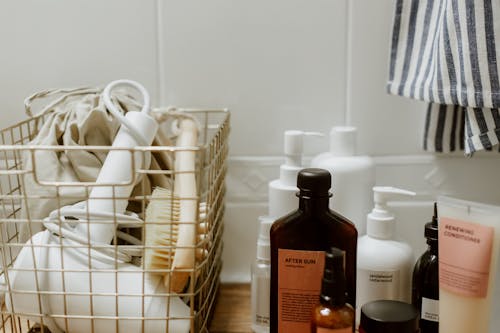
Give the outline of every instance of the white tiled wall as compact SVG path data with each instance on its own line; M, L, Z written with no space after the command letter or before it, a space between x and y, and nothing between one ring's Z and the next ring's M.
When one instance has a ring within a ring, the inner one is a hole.
M431 215L431 205L436 195L444 193L465 196L489 202L500 202L500 158L495 154L478 154L472 158L465 158L459 153L447 157L425 154L421 149L425 107L423 103L387 95L385 89L393 0L357 0L343 1L321 0L261 0L245 1L223 0L77 0L69 1L47 0L24 0L20 1L0 1L0 121L3 127L23 118L22 100L31 93L44 88L103 84L115 78L130 78L142 82L151 92L157 105L222 106L231 108L232 116L225 237L224 267L221 278L225 281L248 281L250 264L254 256L258 216L266 213L267 182L278 176L283 131L287 129L316 130L326 132L333 125L352 124L359 128L359 152L375 156L377 164L377 183L416 190L416 200L393 203L399 219L398 234L409 241L418 254L424 249L423 225ZM305 146L310 156L326 149L327 140L312 139Z
M131 78L144 83L154 98L158 98L158 79L156 43L157 20L155 0L113 0L97 1L75 0L69 1L47 0L25 0L21 1L0 1L0 121L5 125L24 118L23 103L24 98L33 92L50 88L100 85L118 78Z
M372 1L367 0L348 1L350 6L350 46L350 78L348 103L350 107L349 114L353 124L359 128L359 146L361 152L373 155L402 154L421 154L421 147L424 119L425 104L407 99L385 94L385 85L388 74L388 63L393 10L393 0L387 0Z
M213 1L195 0L170 0L162 2L160 8L162 15L160 51L162 63L161 73L164 84L161 101L168 104L223 105L233 110L232 119L233 134L231 144L232 154L249 156L274 155L280 153L282 132L286 129L299 127L326 130L330 124L344 121L345 73L345 5L343 1L320 0L311 1L297 0L265 0L243 1L217 0Z

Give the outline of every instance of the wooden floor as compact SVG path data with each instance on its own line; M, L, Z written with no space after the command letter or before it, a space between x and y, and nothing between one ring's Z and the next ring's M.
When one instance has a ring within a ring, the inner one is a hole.
M221 284L214 315L210 328L210 333L248 333L252 332L251 328L250 313L250 284Z

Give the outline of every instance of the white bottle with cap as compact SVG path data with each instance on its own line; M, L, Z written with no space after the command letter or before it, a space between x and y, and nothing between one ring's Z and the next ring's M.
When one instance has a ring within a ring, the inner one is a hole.
M311 163L311 167L322 168L330 171L332 178L332 188L333 196L330 202L330 208L335 211L346 217L354 223L360 236L365 234L365 221L366 215L370 210L373 205L371 190L375 183L375 168L372 158L368 156L357 155L356 150L356 135L357 131L355 127L345 126L338 126L332 128L330 132L330 151L319 155L314 158Z
M285 161L280 167L280 177L270 182L268 186L269 194L269 211L268 216L259 217L260 224L259 235L257 242L257 253L256 260L252 266L251 285L251 303L252 331L258 333L269 333L269 328L270 312L269 308L270 304L270 229L274 221L283 216L295 210L298 206L298 199L296 195L298 189L296 186L298 172L304 168L302 163L303 147L303 140L305 136L323 136L323 134L315 132L308 132L297 130L287 130L284 134L284 149Z
M406 243L394 239L396 223L395 215L390 211L387 202L391 199L404 195L412 197L416 193L392 187L375 186L373 190L375 206L367 216L367 234L358 240L357 259L357 325L359 325L359 315L361 307L368 302L378 300L396 300L411 303L411 285L412 269L415 261L412 248Z
M303 140L305 136L323 136L323 134L316 132L308 132L297 130L287 130L284 134L284 147L285 163L280 166L280 175L279 179L274 180L269 183L269 216L276 219L293 211L298 207L298 199L296 195L298 190L296 186L298 172L304 168L302 161L303 149Z
M265 216L259 218L260 224L259 235L257 243L257 252L256 259L252 266L251 285L251 322L252 331L256 333L269 333L270 309L270 229L275 219Z

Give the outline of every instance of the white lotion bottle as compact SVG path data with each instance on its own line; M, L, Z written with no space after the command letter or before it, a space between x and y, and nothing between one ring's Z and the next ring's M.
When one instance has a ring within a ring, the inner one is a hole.
M296 185L297 181L297 176L300 170L304 168L302 160L303 156L303 141L305 136L323 136L323 134L316 132L309 132L298 130L287 130L284 134L284 152L285 162L280 167L280 177L274 180L269 183L269 217L276 219L285 215L295 210L298 206L298 197L296 196L298 189Z
M303 141L305 136L323 136L323 134L316 132L309 132L298 130L288 130L284 132L284 153L285 161L280 167L280 174L279 178L269 182L268 189L269 200L268 215L259 218L260 224L256 259L252 266L251 283L251 303L252 331L256 333L269 333L270 307L270 229L274 221L290 212L295 211L298 205L297 188L297 178L299 171L303 169Z
M414 256L412 248L406 243L394 239L396 222L395 215L388 210L387 201L395 197L403 195L416 195L412 192L392 187L377 186L373 188L375 206L367 216L367 234L358 240L357 259L357 322L355 326L359 325L361 307L366 303L377 300L396 300L411 303L411 281L414 262Z
M256 259L252 266L251 285L251 305L252 327L252 331L256 333L269 333L270 309L270 229L274 220L274 219L264 216L259 218L260 224L259 237L257 243L257 252Z
M373 159L369 156L357 155L356 148L356 135L357 131L355 127L347 126L336 126L331 129L330 134L330 151L317 155L311 162L311 167L320 168L330 171L332 178L332 188L333 196L330 202L330 208L335 211L346 217L354 223L358 231L358 235L364 235L366 231L365 224L366 217L373 205L372 195L371 190L375 184L375 169Z

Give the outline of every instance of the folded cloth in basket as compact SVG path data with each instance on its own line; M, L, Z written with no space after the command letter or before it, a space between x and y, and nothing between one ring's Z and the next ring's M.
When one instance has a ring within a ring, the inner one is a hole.
M34 138L28 144L32 147L22 152L22 168L29 172L24 175L22 189L26 196L21 205L21 217L32 222L29 229L26 224L22 229L21 241L25 241L42 229L42 221L52 211L63 206L86 200L88 196L88 188L77 183L82 182L95 182L108 151L91 151L83 148L83 146L111 146L121 124L108 112L101 97L101 89L77 89L64 94L55 102L48 104L42 112L43 116L36 118L42 123ZM153 186L171 187L170 178L163 174L151 174L141 180L138 176L132 195L149 195ZM132 96L118 90L113 92L113 97L124 113L142 108ZM150 169L163 170L171 169L166 154L153 153ZM127 209L136 212L140 211L141 203L131 201ZM38 146L82 147L82 149L46 149ZM56 182L74 183L72 186L54 186ZM158 143L155 138L154 146Z

